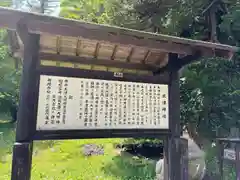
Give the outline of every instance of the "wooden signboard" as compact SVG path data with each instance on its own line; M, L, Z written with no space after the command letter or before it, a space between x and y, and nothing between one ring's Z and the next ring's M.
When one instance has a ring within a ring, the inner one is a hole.
M169 129L168 100L168 85L120 81L111 81L99 79L77 78L41 75L40 80L38 104L37 123L36 130L86 130L109 129L162 129L166 130Z
M0 8L0 26L12 31L17 42L10 43L15 55L20 55L23 60L23 68L18 115L18 122L16 132L16 142L13 149L12 180L30 180L32 157L32 148L33 140L70 139L116 137L145 137L164 138L166 142L165 151L165 179L178 180L185 176L181 173L180 142L181 129L180 124L180 101L179 76L178 71L185 65L190 63L203 55L208 56L217 55L223 57L231 57L233 53L237 51L236 47L169 36L144 32L117 27L89 23L61 18L52 17L4 8ZM60 66L45 65L49 61L57 62ZM88 66L89 70L78 68L83 66Z
M168 78L155 77L151 76L130 74L126 73L118 73L77 69L73 69L62 67L48 67L42 66L39 78L38 95L38 100L36 110L36 131L33 139L64 139L93 137L97 138L102 137L140 137L165 135L170 133L169 108L169 91Z

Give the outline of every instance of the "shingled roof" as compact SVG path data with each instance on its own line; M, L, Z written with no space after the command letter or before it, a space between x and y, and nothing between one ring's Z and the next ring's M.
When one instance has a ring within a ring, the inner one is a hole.
M94 61L104 65L115 63L124 63L141 68L158 67L164 66L167 62L167 58L168 53L176 53L182 55L191 55L197 49L201 51L203 56L217 56L229 58L237 51L237 47L226 45L183 38L153 33L145 32L129 29L112 26L96 24L45 15L20 11L6 8L0 8L0 28L8 28L11 39L11 46L14 52L17 56L21 56L24 46L23 40L24 36L27 32L40 34L40 50L41 58L48 59L54 57L71 59L76 62L79 59L90 62Z

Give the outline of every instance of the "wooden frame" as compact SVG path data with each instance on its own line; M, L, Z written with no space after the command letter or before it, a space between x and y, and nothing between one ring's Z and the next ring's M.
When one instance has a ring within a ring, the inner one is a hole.
M178 68L167 64L171 62L176 64L180 62L179 56L192 55L198 50L204 56L211 56L216 55L230 59L237 50L237 48L231 46L176 37L156 34L105 25L101 25L31 13L23 12L6 8L0 8L0 26L9 30L14 31L16 36L10 36L19 43L11 43L15 52L24 50L23 72L20 97L20 106L18 114L18 122L16 136L16 141L13 150L12 180L30 180L32 155L32 141L46 139L92 138L103 137L151 137L164 138L166 146L164 147L165 157L165 179L178 180L187 176L181 169L181 153L179 148L181 144L180 133L180 113L179 80ZM122 80L129 81L162 83L169 85L169 116L170 130L154 130L146 129L130 131L127 130L101 131L72 131L73 135L68 131L36 131L36 117L38 97L39 81L41 74L48 74L60 76L83 77L99 77L109 79L119 80L119 77L113 77L111 72L104 72L93 70L84 70L62 67L40 66L40 60L47 60L107 66L105 68L115 67L124 69L139 70L145 70L152 73L146 75L124 73ZM169 67L166 71L154 76L152 74L154 70L163 68ZM87 53L81 53L84 49L80 44L84 42L95 48L87 48ZM108 51L108 56L104 56L100 58L100 53ZM102 44L113 47L110 51L107 47L101 48ZM143 55L134 58L136 52ZM53 41L49 42L48 37L53 37Z
M45 140L54 139L70 139L93 138L105 138L113 137L111 138L118 137L156 137L167 136L171 134L171 129L167 130L161 129L157 129L153 130L149 129L128 130L122 129L117 129L113 130L71 130L35 131L34 135L28 138L33 138L30 140L40 140L47 139ZM169 77L168 73L163 74L158 76L137 76L133 74L129 74L125 73L123 77L115 77L113 72L109 72L99 71L83 70L67 68L57 67L49 67L39 66L37 69L37 74L44 75L51 75L63 77L73 77L97 79L112 80L123 81L152 83L155 84L169 84ZM33 89L33 91L38 91L38 89ZM37 110L37 107L34 109ZM36 127L33 128L36 130Z

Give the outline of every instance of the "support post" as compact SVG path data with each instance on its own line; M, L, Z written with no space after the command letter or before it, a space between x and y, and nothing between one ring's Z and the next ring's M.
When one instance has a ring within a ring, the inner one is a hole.
M218 156L217 154L218 158L219 170L219 180L223 180L223 161L224 149L223 142L221 140L217 140L217 146Z
M37 67L39 63L38 55L39 47L39 42L40 36L36 34L30 34L27 32L23 31L26 38L24 38L24 52L23 71L21 81L20 98L19 109L17 119L16 138L16 142L14 145L13 150L12 169L11 180L30 180L31 175L32 153L32 138L35 132L36 128L36 123L37 101L38 97L39 75L37 72Z
M169 145L168 138L165 138L164 141L164 149L163 153L164 163L164 180L169 180Z
M188 180L188 176L189 178L188 173L188 140L183 138L181 138L181 179L184 180Z
M32 153L32 142L27 142L29 143L15 143L13 149L12 169L12 175L11 179L14 180L29 180L30 178L31 171Z
M180 147L180 137L181 133L180 122L180 94L179 79L179 75L178 70L180 69L173 68L177 66L171 66L173 67L169 73L170 73L169 95L169 119L171 134L168 141L169 145L169 180L179 180L179 177L181 177L181 165L180 160L181 162ZM169 53L169 62L172 62L177 63L178 59L178 55L177 54Z
M236 179L239 180L240 180L240 142L236 142Z

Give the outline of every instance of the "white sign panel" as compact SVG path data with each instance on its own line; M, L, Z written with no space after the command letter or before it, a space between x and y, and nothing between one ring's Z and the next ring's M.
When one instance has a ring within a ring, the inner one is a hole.
M236 153L234 149L224 149L224 159L232 160L236 160Z
M88 129L161 129L168 129L169 127L168 89L167 85L154 84L130 82L116 81L111 81L95 79L75 78L41 75L40 80L39 95L37 121L37 130L65 130Z

